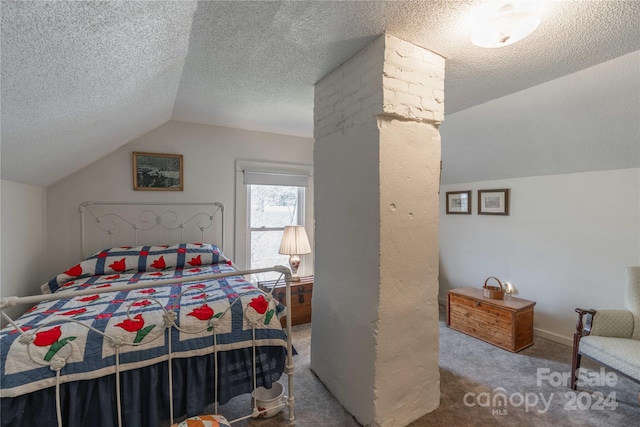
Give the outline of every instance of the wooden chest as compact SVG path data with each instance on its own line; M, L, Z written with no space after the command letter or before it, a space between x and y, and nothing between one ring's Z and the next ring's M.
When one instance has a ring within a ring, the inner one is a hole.
M449 291L447 305L447 324L451 328L485 341L512 352L517 352L533 344L533 330L534 308L535 302L504 295L504 300L484 298L482 289L466 287Z
M313 276L303 276L299 282L291 282L291 298L292 308L287 310L291 315L292 325L302 324L311 322L311 318L312 310L311 303L313 287ZM282 304L286 305L286 285L280 282L276 287L272 295ZM265 281L258 284L260 288L268 292L274 287L276 281ZM286 327L286 317L281 317L281 326Z

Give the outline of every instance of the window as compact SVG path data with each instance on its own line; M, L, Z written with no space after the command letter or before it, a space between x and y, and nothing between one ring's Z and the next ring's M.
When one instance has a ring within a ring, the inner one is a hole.
M249 226L247 243L249 258L249 268L253 269L278 265L288 265L288 255L280 255L278 252L285 225L304 225L304 217L303 212L305 191L304 187L272 185L248 185L248 210L249 216L247 220ZM256 280L263 280L276 279L280 274L273 272L256 274Z
M285 226L313 224L313 207L311 203L313 199L312 178L312 167L303 165L260 162L237 160L236 165L236 188L235 261L242 268L248 269L270 267L277 265L289 266L289 256L278 253ZM299 270L300 275L313 274L313 255L302 257L302 263ZM251 281L276 279L279 277L279 273L273 272L252 275ZM313 245L313 229L306 229L312 245Z

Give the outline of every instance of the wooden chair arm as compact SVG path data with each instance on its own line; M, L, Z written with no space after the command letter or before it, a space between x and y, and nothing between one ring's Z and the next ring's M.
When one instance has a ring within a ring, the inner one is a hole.
M578 321L576 325L576 334L581 337L584 336L589 335L591 331L593 317L597 311L593 309L588 309L576 308L575 310L578 315ZM587 315L583 324L583 317L585 314Z

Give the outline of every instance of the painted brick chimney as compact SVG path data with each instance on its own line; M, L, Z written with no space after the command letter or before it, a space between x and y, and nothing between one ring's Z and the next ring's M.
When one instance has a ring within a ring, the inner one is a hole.
M440 155L440 137L438 127L444 119L444 58L386 33L316 84L314 118L315 122L314 171L315 203L315 275L312 330L311 368L346 408L364 425L383 426L403 426L438 407L440 395L438 361L438 239Z

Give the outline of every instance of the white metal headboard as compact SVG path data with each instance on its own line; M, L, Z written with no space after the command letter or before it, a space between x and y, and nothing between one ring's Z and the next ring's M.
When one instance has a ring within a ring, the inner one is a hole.
M113 248L115 235L125 236L127 243L137 246L141 244L139 240L141 232L148 233L156 232L156 244L185 243L185 230L199 230L200 242L205 242L205 232L213 227L216 214L220 215L220 233L216 235L216 243L224 252L224 217L225 209L223 204L218 202L198 202L194 203L184 202L119 202L85 201L79 204L81 231L81 255L83 260L87 255L87 238L85 213L89 213L96 223L97 232L108 235L108 246ZM163 232L179 232L179 241L166 241ZM120 212L116 210L122 208Z

